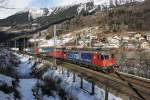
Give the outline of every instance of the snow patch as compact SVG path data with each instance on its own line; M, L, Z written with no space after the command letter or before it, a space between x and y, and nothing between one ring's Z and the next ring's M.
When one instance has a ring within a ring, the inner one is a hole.
M20 62L22 63L20 63L18 68L17 69L18 74L23 77L24 76L29 76L32 71L31 69L33 66L35 62L36 61L30 60L29 59L30 57L29 56L17 55L20 59Z
M0 74L0 85L7 84L7 86L12 86L12 81L14 81L14 79L10 77Z
M20 83L19 84L20 88L17 89L20 91L20 92L22 96L22 99L20 100L35 100L32 92L33 87L36 85L37 81L37 79L20 79Z
M86 4L81 4L77 9L78 14L80 14L82 10L86 11Z
M13 96L13 94L6 94L1 91L0 92L0 100L15 100Z
M50 96L44 95L43 98L43 100L60 100L59 96L55 96L54 98L54 96Z

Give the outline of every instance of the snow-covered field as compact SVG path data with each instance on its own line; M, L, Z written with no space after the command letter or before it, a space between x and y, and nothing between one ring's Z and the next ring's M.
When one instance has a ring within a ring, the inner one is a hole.
M6 49L1 48L0 51L0 68L5 68L3 69L10 67L14 67L14 63L17 63L17 59L14 58L14 54L13 56L12 53Z
M0 74L0 88L2 86L3 88L3 86L8 87L12 87L12 81L14 81L14 79L8 76L7 76ZM2 91L0 91L0 100L14 100L14 98L13 93L9 93L7 94ZM5 86L5 85L6 85L7 86Z
M12 86L12 81L14 81L14 79L5 75L0 74L0 85L6 84L8 86Z
M22 100L35 100L35 97L33 96L32 89L35 85L37 83L37 79L34 79L30 78L32 79L20 79L20 81L19 86L20 86L19 90L22 96Z
M19 85L18 90L21 94L21 100L35 100L35 97L33 96L32 89L35 85L37 83L37 79L34 78L24 79L23 78L19 80ZM31 69L35 62L35 61L28 59L30 58L29 56L25 56L21 54L21 55L16 54L18 58L19 58L21 63L19 65L17 69L17 71L20 77L26 77L24 78L28 77L27 78L31 75L29 74L33 71Z
M13 94L5 94L4 92L0 91L0 100L15 100L13 96Z
M10 74L6 72L8 71L9 72L11 68L12 68L14 67L13 62L14 64L16 59L14 59L12 60L13 57L11 53L6 49L1 48L0 51L0 72L3 72L1 73L0 74L0 100L14 100L14 96L12 91L9 89L13 87L13 84L12 83L15 79L9 76L6 76L9 75ZM6 75L4 74L8 74Z
M17 69L19 75L23 77L24 76L28 77L30 74L32 70L31 69L35 62L30 60L29 61L29 57L22 57L20 58L21 64L19 64L19 67Z
M57 46L62 46L71 41L72 39L73 41L73 37L70 37L70 34L66 34L68 35L64 35L63 38L64 39L60 39L56 38L55 42ZM54 46L54 38L53 38L49 40L44 40L39 43L40 47L49 47Z

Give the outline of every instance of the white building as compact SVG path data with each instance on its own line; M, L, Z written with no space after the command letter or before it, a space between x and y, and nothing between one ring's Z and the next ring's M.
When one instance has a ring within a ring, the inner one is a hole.
M150 41L150 33L145 33L146 39L148 41Z
M146 42L141 43L141 48L144 49L149 49L150 48L150 44L149 43L145 41Z

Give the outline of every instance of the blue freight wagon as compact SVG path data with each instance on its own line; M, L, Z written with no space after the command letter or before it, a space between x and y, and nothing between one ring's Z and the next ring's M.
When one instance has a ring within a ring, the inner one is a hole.
M68 59L73 60L79 60L79 56L78 52L68 52Z
M92 59L93 55L92 53L86 53L82 52L81 55L81 60L84 62L88 63L92 63Z
M53 48L42 48L43 53L47 53L53 51Z

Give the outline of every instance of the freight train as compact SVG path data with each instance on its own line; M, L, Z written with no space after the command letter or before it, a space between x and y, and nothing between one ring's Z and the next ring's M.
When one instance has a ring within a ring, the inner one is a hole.
M113 54L109 55L111 54L102 53L95 51L76 50L70 50L62 48L57 49L51 48L30 48L25 52L31 53L35 53L33 54L40 55L38 54L49 57L53 57L60 60L64 60L68 62L78 64L84 66L93 70L99 71L107 73L114 72L114 69L118 67L117 64L117 62L114 57Z

